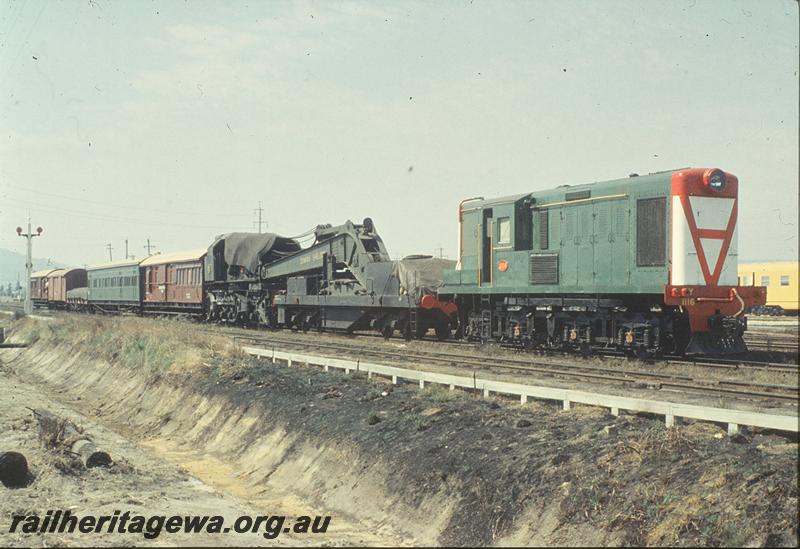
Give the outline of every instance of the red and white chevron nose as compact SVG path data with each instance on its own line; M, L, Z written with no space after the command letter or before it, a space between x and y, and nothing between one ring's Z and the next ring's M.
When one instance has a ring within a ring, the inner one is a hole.
M671 285L736 286L738 253L737 242L737 230L738 181L734 175L714 169L704 170L685 170L672 175L672 198Z

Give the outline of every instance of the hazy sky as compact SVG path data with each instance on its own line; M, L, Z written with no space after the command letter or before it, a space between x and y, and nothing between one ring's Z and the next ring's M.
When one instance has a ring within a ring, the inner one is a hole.
M687 166L723 168L740 176L740 255L741 259L796 258L798 251L798 6L797 0L650 2L483 1L391 2L161 2L86 0L62 2L0 0L0 247L24 252L24 241L13 232L28 212L46 231L35 243L35 255L77 265L107 260L110 241L116 260L124 255L124 238L130 239L131 252L141 256L147 236L163 251L207 246L217 233L253 229L254 209L262 201L269 230L294 236L317 224L372 218L393 257L442 249L454 258L458 200L476 194L490 197Z

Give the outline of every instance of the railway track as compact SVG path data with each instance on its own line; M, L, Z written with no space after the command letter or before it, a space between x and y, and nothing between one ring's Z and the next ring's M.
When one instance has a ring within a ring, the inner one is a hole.
M734 371L757 370L791 374L799 372L796 356L793 363L785 363L709 357L698 358L675 356L647 359L643 364L648 365L658 364L689 365L696 367ZM546 365L550 373L558 363L537 361L537 357L569 357L574 359L576 355L555 351L538 351L525 354L529 357L525 359L503 358L508 370L512 361L516 364L515 368L528 367L532 364ZM202 327L212 333L226 333L240 339L251 337L259 339L258 333L250 329L225 325L217 325L213 327ZM613 368L608 370L619 375L617 381L630 381L632 376L647 379L657 379L658 374L637 369L627 369ZM383 339L379 334L362 334L358 333L342 339L344 343L332 343L325 346L341 350L352 343L354 338L373 341L377 338ZM442 348L458 349L461 354L465 348L476 348L476 343L461 341L441 341L430 339ZM427 351L426 359L438 354L444 357L460 356L461 364L468 365L466 361L479 361L487 359L478 355L456 355L452 353ZM661 387L687 388L688 376L673 375L671 379L661 381ZM762 337L779 339L791 348L791 333L787 338L784 333L779 336L762 332L755 332L750 336L757 341ZM0 308L14 310L23 308L21 304L11 303L0 303ZM587 366L581 366L573 362L560 364L564 368L586 370ZM743 381L731 380L722 383L731 387L746 386ZM624 355L609 352L598 357L626 359ZM756 391L766 394L779 387L765 387L767 391ZM278 332L269 332L271 341L275 341ZM289 342L296 346L301 344L296 339ZM321 348L323 344L317 343L308 346ZM599 374L606 379L612 379L607 373ZM793 387L794 396L796 400L797 387ZM562 376L571 377L566 373L561 371ZM791 349L796 353L796 345ZM363 352L364 346L357 349ZM45 310L44 314L53 313ZM71 314L66 311L60 314ZM736 394L742 391L731 391ZM584 378L592 377L587 374Z
M769 352L775 352L798 353L798 346L800 346L800 338L797 333L773 331L774 332L756 331L749 331L745 333L744 340L750 350L757 350Z
M645 364L657 364L662 363L679 365L683 364L720 370L755 370L770 371L778 373L795 373L799 372L797 357L792 357L794 362L775 362L747 360L743 358L689 357L674 355L667 355L662 357L655 357L648 359L635 359ZM426 338L421 341L433 343L442 348L461 349L475 349L481 344L473 342L458 340L441 341L433 338ZM537 357L552 357L575 358L577 354L555 350L535 350L523 352L526 356ZM229 334L246 336L254 333L251 329L220 324L219 329ZM383 335L372 333L356 333L347 335L345 341L356 339L373 340L378 339L383 341ZM630 357L617 352L608 351L601 354L591 355L600 358L609 358L626 360ZM289 331L278 332L273 331L269 334L293 333ZM512 346L502 346L511 350L518 350Z
M353 358L364 360L376 359L463 368L468 368L474 371L500 372L551 377L569 380L611 383L637 389L665 390L701 396L720 397L774 404L779 403L796 407L798 386L788 384L760 383L743 380L698 380L689 375L671 374L644 371L639 369L611 368L572 362L568 363L506 357L493 357L491 363L487 363L488 357L472 356L443 351L433 351L404 349L400 352L388 349L381 349L374 345L355 343L351 341L335 342L311 341L278 335L229 334L240 344L326 353L331 353L337 356L349 355Z

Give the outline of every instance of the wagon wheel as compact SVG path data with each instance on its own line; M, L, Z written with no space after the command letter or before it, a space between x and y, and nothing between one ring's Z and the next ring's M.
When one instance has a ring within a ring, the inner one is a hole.
M590 344L587 342L581 342L579 348L580 353L583 358L587 358L592 354L592 350Z
M388 340L392 337L394 330L393 326L390 324L388 324L382 328L381 332L384 338Z

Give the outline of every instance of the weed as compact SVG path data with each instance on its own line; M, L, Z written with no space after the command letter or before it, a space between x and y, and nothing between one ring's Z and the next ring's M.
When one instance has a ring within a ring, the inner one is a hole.
M460 391L444 389L436 386L431 386L420 393L423 397L435 402L449 402L464 399L466 395Z

